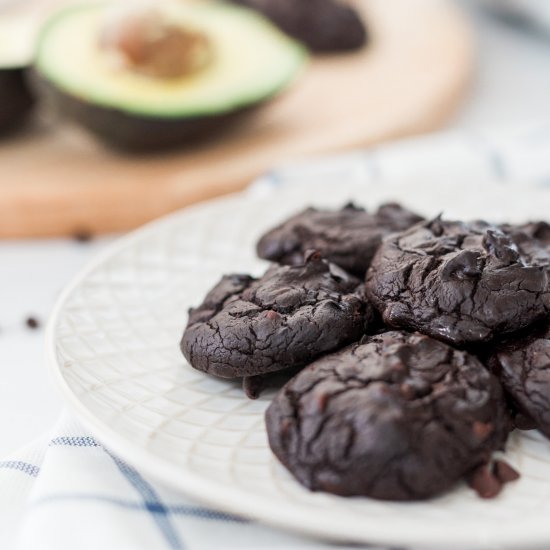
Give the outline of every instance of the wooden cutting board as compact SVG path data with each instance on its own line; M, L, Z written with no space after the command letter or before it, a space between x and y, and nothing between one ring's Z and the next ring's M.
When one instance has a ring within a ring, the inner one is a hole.
M470 29L454 5L444 0L359 0L372 34L372 44L360 53L317 58L290 90L222 137L172 153L152 156L125 156L107 149L80 130L51 120L42 120L17 138L0 143L0 237L23 237L63 235L85 230L95 233L128 230L156 217L189 204L241 189L263 172L280 163L311 155L369 145L393 138L429 131L441 126L453 113L464 93L471 76L473 53Z

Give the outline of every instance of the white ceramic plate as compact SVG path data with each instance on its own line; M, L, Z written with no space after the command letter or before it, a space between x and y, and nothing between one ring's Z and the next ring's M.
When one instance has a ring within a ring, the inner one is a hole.
M362 498L344 498L309 492L295 482L269 452L262 416L272 396L265 393L257 402L246 399L237 383L215 379L194 370L183 360L178 346L189 306L198 304L207 290L226 272L262 272L266 265L255 258L254 244L258 236L274 223L308 204L337 207L351 198L371 208L385 199L397 199L429 216L443 211L450 216L483 217L495 220L545 217L549 207L548 189L508 184L424 186L419 182L368 184L341 178L327 184L310 183L274 192L259 192L225 198L191 208L153 224L119 241L81 273L60 298L49 327L48 350L51 368L68 403L86 426L107 446L138 469L217 509L258 519L266 523L328 539L406 546L515 548L538 544L550 547L550 444L536 433L514 434L508 444L507 459L523 473L520 481L509 485L498 499L484 502L463 486L433 501L409 504L381 502Z

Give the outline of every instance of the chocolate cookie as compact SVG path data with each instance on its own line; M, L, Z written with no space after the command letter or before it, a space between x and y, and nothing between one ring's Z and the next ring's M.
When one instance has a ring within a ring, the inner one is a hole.
M263 236L257 244L257 253L262 258L290 265L302 263L304 252L309 249L319 250L326 258L353 274L363 277L375 253L383 238L391 233L404 230L421 221L421 217L394 203L389 203L381 206L375 214L370 214L362 208L349 204L337 211L329 211L309 208L289 219Z
M522 225L517 226L509 225L502 226L502 230L511 237L521 254L527 258L530 264L545 266L550 269L550 224L542 221L538 222L532 222Z
M382 314L385 322L390 326L416 330L458 346L491 341L501 336L519 331L544 318L550 309L549 270L520 250L509 235L483 222L466 223L443 221L436 219L387 238L379 249L366 276L366 294Z
M474 356L423 335L394 331L371 337L318 360L303 370L278 393L265 414L270 446L277 457L304 486L316 491L324 491L344 496L359 495L391 500L425 499L447 490L461 478L488 461L493 451L503 447L508 433L509 423L499 382Z
M519 411L527 418L532 420L537 428L550 439L550 324L525 338L518 339L499 346L494 353L490 361L490 365Z
M359 15L351 6L336 0L232 0L233 2L250 8L259 12L269 19L283 31L303 43L310 49L317 52L333 52L353 50L363 47L367 42L367 31Z
M183 354L194 368L223 378L248 377L304 365L326 352L332 351L359 339L374 322L374 311L364 298L359 280L334 265L323 260L318 253L309 253L303 266L272 266L259 280L243 275L227 275L213 288L199 307L190 311L189 321L181 342Z

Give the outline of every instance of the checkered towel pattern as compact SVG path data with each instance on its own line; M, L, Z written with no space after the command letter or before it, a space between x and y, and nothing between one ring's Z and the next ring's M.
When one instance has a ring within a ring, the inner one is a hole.
M212 510L193 502L163 486L157 484L111 453L69 416L65 414L52 432L0 463L0 548L8 550L75 550L174 549L207 550L231 549L254 550L347 548L305 539L259 525L246 519Z

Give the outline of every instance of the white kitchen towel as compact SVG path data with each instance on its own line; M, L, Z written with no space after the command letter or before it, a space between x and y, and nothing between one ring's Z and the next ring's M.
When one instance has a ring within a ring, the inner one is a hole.
M186 548L191 550L232 549L253 550L346 548L303 538L209 509L156 483L115 456L67 413L51 432L13 455L0 461L0 550L95 550L126 549L145 550ZM550 206L550 122L511 132L481 133L472 131L452 131L319 160L315 162L282 167L260 179L251 189L251 193L274 193L283 185L311 185L313 195L316 183L329 180L337 183L343 179L376 183L408 181L414 193L414 182L436 181L441 185L466 181L482 182L497 179L503 183L524 181L548 191Z
M238 549L242 550L317 549L346 548L346 545L331 545L293 535L213 510L195 503L142 475L131 466L112 454L66 413L50 433L0 463L0 549L5 550L142 550L168 549L213 550Z
M513 21L526 24L538 29L546 34L550 33L550 2L538 0L481 0L486 4L492 8L495 12L503 15Z
M469 129L440 132L416 138L397 141L389 144L332 156L323 156L312 161L292 163L280 166L255 182L249 191L258 194L274 191L277 187L305 184L315 185L330 182L337 186L339 182L378 184L405 184L413 189L416 184L435 184L443 187L475 182L481 186L485 182L519 183L526 182L537 187L550 189L550 118L538 124L512 128L480 131Z

